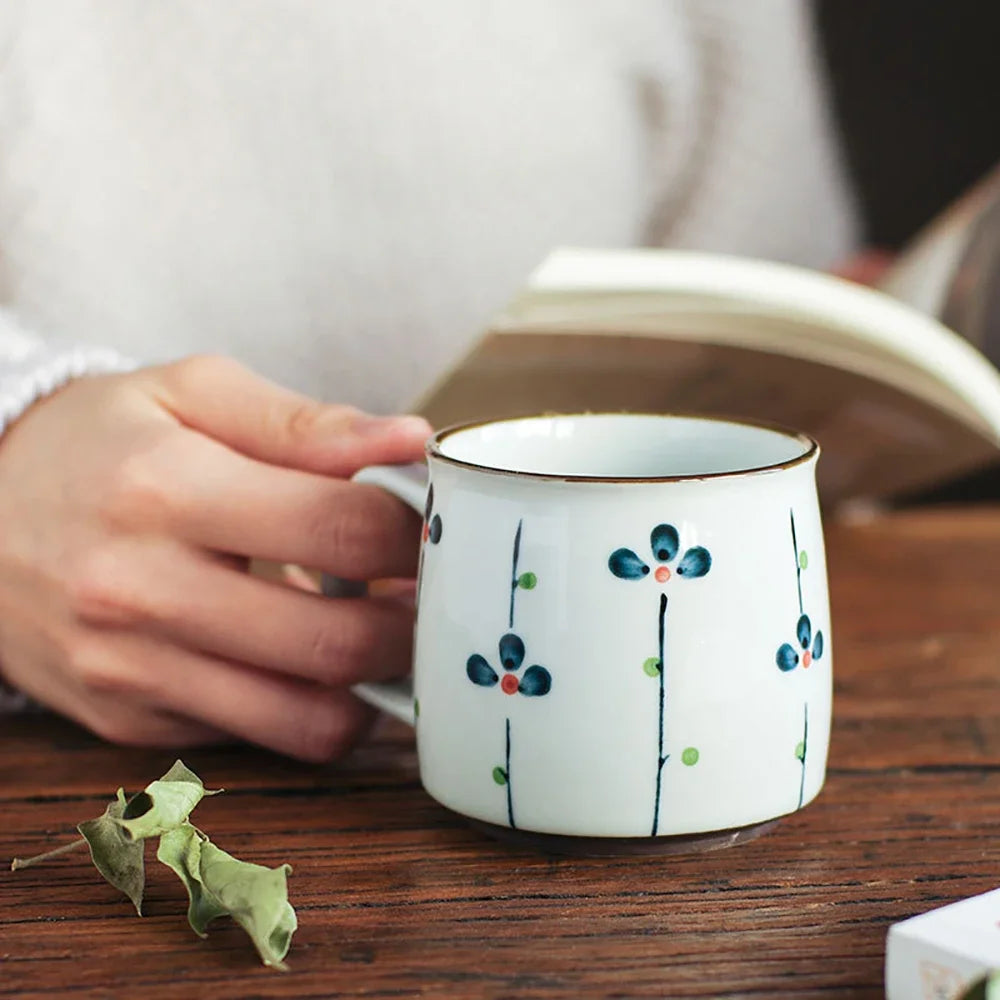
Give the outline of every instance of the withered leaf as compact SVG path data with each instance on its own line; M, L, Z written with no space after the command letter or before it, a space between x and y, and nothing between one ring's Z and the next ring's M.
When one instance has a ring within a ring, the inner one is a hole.
M217 917L228 914L247 932L265 965L285 970L284 962L297 924L295 912L287 898L287 877L292 867L286 864L273 869L236 859L210 842L207 836L192 826L186 825L162 836L157 857L175 871L187 887L190 901L188 915L193 931L204 937L207 924Z
M93 862L106 880L130 898L140 916L144 885L144 840L159 836L157 858L175 872L187 888L189 899L188 920L195 933L204 938L210 921L228 914L248 933L264 964L281 970L297 925L296 914L287 897L287 877L292 867L286 864L273 869L239 860L213 845L206 835L188 822L190 813L205 795L217 794L205 789L199 777L178 759L168 772L129 800L121 787L101 817L78 824L82 839L33 858L13 860L13 870L41 863L88 843Z
M207 892L202 884L200 871L202 836L190 823L161 835L156 858L173 870L184 883L189 895L188 919L193 930L202 938L206 937L207 925L215 918L226 914L226 909Z
M159 836L186 823L191 812L205 795L217 795L220 790L212 791L206 790L200 778L178 759L167 773L129 800L122 816L118 821L126 836L136 840Z
M143 848L141 841L133 841L128 837L119 824L126 807L126 799L123 789L119 788L115 800L110 803L101 817L80 823L77 828L87 842L93 862L105 879L113 886L128 895L140 916L144 889L144 871Z

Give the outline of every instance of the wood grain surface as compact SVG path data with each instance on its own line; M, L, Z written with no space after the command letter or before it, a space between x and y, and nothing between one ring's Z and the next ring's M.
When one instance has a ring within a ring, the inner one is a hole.
M251 749L221 748L184 754L208 785L229 790L199 806L198 821L224 849L252 861L294 864L289 893L301 920L284 975L260 967L243 932L221 921L202 942L186 927L184 890L169 872L151 861L145 918L95 874L85 855L68 855L44 867L0 875L0 997L519 997L880 997L886 929L891 922L1000 884L1000 507L910 512L827 529L837 647L835 725L828 783L818 801L756 841L714 853L655 859L559 859L497 845L435 804L420 789L411 734L391 725L343 764L309 768ZM64 721L39 716L0 721L0 859L35 853L64 840L77 821L98 814L118 783L133 791L170 766L171 754L106 746Z

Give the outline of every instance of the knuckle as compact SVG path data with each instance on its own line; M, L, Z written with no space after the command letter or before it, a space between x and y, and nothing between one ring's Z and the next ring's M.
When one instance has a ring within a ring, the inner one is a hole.
M167 380L175 391L182 394L188 392L197 393L202 391L205 387L217 384L219 380L224 380L245 374L247 369L233 358L219 354L205 353L190 356L168 365L165 371Z
M293 442L308 442L314 437L318 424L322 421L323 413L321 405L308 400L304 400L294 404L284 412L280 418L284 424L283 428L285 437Z
M332 436L345 433L357 418L359 411L347 406L326 404L302 397L289 405L284 400L276 401L272 413L272 421L277 424L280 436L294 447L307 451L328 448Z
M163 474L162 465L154 449L132 453L122 461L109 479L102 504L103 523L111 527L133 529L149 526L162 520L172 507L168 477Z
M372 514L341 503L334 497L332 502L318 502L308 514L305 528L309 545L331 569L353 573L364 573L368 569L380 540L375 519Z
M97 548L91 551L81 558L77 567L69 576L67 587L70 610L77 620L86 624L108 626L127 624L135 618L136 607L133 593L126 583L120 561L111 550Z
M375 632L367 628L363 621L358 621L358 615L352 613L341 620L322 625L315 630L310 642L308 668L313 676L327 681L346 680L359 676L361 667L369 658L374 647Z
M132 688L127 678L109 655L103 644L92 639L78 636L71 640L64 652L67 665L77 681L89 692L95 694L120 694Z

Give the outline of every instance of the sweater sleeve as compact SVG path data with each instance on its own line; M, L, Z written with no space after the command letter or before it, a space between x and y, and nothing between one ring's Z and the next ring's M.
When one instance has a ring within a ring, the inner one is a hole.
M10 311L0 307L0 434L4 433L33 403L49 395L73 379L85 375L127 371L135 367L135 363L110 349L83 345L66 345L47 342L25 330Z
M34 403L46 397L75 378L87 375L126 371L135 367L134 363L112 350L82 345L61 345L47 342L25 330L8 310L0 308L0 436ZM31 704L27 698L4 684L0 665L0 714L26 709Z

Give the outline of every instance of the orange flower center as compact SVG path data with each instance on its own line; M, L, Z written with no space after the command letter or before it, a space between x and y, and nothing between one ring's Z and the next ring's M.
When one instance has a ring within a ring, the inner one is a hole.
M804 668L808 668L812 661L812 655L810 651L806 650L803 654L802 661Z
M665 566L659 566L655 572L655 578L659 583L663 584L667 582L671 575L670 569Z
M501 687L505 694L512 695L517 693L519 685L518 678L512 674L509 673L504 675L501 681Z

